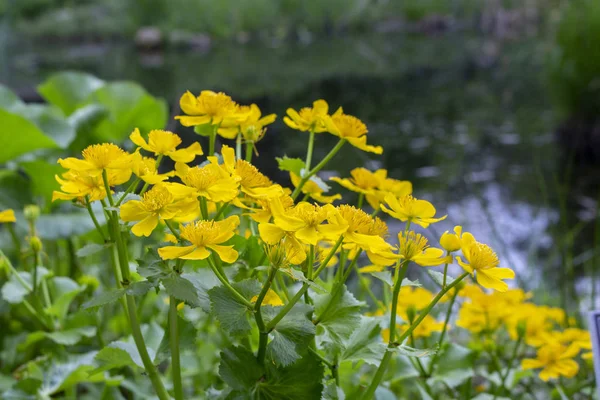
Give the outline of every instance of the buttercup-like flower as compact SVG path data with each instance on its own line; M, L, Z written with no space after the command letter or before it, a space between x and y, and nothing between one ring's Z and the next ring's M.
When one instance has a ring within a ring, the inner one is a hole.
M10 209L0 211L0 223L12 223L16 222L15 213L14 215L14 210Z
M95 175L91 177L88 173L74 170L69 170L62 175L62 178L57 175L54 177L60 185L60 191L53 191L52 201L59 200L66 200L79 199L88 196L90 201L102 200L107 196L102 176ZM107 170L108 186L115 186L127 182L131 174L131 170Z
M328 131L334 135L344 139L354 146L364 151L379 154L383 154L383 148L379 146L366 145L368 131L366 125L359 119L353 116L344 114L341 106L331 117L325 120Z
M64 159L59 159L58 163L65 168L75 171L88 174L90 176L100 176L103 170L116 170L129 171L129 176L121 183L125 182L129 179L131 172L131 155L112 143L105 143L103 144L95 144L87 147L82 151L83 159L79 159L71 157Z
M338 183L345 188L351 191L368 195L373 195L385 177L386 170L379 170L372 172L365 168L360 167L353 169L350 173L351 177L347 178L331 177L330 180Z
M461 226L454 226L454 233L449 233L447 230L443 233L440 239L440 244L446 251L450 252L454 252L460 250L461 246L462 228Z
M211 163L204 166L190 167L181 163L177 163L175 167L177 174L188 188L195 189L196 196L200 196L215 202L228 202L237 197L239 182L231 176L219 166ZM182 188L184 192L187 188Z
M207 258L211 255L211 250L217 254L223 262L232 263L238 259L238 253L231 244L227 246L221 245L235 235L235 230L239 224L239 217L234 215L220 221L207 220L203 220L191 223L182 227L180 233L180 237L192 243L188 246L168 246L157 249L161 259L174 259L178 258L188 260L202 260Z
M166 156L177 162L189 163L194 160L197 155L203 155L202 149L198 141L188 147L183 149L176 149L182 142L181 138L177 135L169 131L159 130L151 130L148 135L148 142L142 137L138 128L135 129L130 136L130 140L135 144L145 150L153 153L157 156L162 155Z
M238 123L227 121L222 124L218 130L219 135L228 139L234 139L240 133L241 133L245 141L255 143L261 140L266 131L265 126L274 122L276 118L276 114L270 114L262 118L260 108L255 104L248 106L241 106L239 107L241 114L247 115L245 119Z
M487 288L496 290L500 292L504 292L508 290L508 286L502 279L513 279L515 275L511 268L498 268L499 260L495 252L487 245L477 242L471 233L466 233L462 234L461 249L466 262L460 257L456 257L457 262L465 270L473 275L476 270L477 273L476 278L478 283Z
M232 121L241 121L245 119L246 115L240 113L239 107L227 94L220 92L216 93L208 90L203 90L197 97L188 91L182 95L180 102L180 106L182 110L186 115L177 116L174 118L180 120L181 124L185 126L193 126L206 124L219 125L224 122L229 123Z
M374 193L366 193L366 199L373 209L379 209L381 203L388 194L392 194L397 198L412 194L412 184L410 181L393 179L387 177L387 170L381 169L374 172L380 182Z
M316 133L321 133L327 131L326 120L331 117L328 115L329 107L325 100L320 99L313 102L313 107L304 107L298 112L293 109L289 108L286 110L287 116L284 116L283 120L290 128L302 131L312 131Z
M408 195L398 198L391 194L385 196L384 200L388 207L384 203L380 206L383 211L395 218L403 222L410 221L425 228L426 228L431 224L443 220L447 217L434 218L436 211L435 207L429 201L416 199L412 195Z
M149 184L156 184L166 180L170 177L174 176L176 172L172 171L164 174L159 174L156 165L156 160L150 157L144 157L140 154L136 152L133 156L132 161L132 172L141 179L145 182Z
M539 374L540 379L547 381L551 379L557 379L562 376L569 378L574 377L579 370L579 365L572 359L579 354L579 347L576 345L565 346L558 343L549 343L537 350L537 356L534 360L529 358L522 361L521 365L523 370L534 369L542 369Z
M189 198L177 201L167 187L159 184L143 194L141 200L131 200L124 203L120 208L120 215L122 220L127 222L138 221L132 228L132 233L137 236L149 236L156 227L161 219L166 220L174 218L176 216L187 215L195 212L198 207L198 203L195 198Z
M449 257L444 257L444 250L430 247L427 239L423 235L415 233L414 231L409 231L408 233L402 232L398 233L399 249L399 254L402 259L414 262L419 265L424 266L434 266L449 262L453 259Z

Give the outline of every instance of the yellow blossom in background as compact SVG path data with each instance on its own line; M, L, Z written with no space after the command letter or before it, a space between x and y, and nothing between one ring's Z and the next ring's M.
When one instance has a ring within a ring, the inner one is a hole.
M61 200L70 200L83 198L88 195L90 201L102 200L107 196L102 176L90 176L87 172L83 172L74 170L66 171L60 178L57 174L55 178L60 185L60 191L53 191L52 201ZM115 186L127 182L131 174L131 170L110 170L106 173L109 186Z
M427 315L415 329L413 330L412 335L414 339L421 338L426 338L431 336L435 332L442 332L444 325L444 321L437 321L432 315ZM406 312L400 312L399 315L406 323L399 326L399 332L401 333L409 329L411 325L408 316Z
M539 376L543 381L547 381L551 379L557 379L562 376L567 378L571 378L575 376L579 370L579 366L573 358L579 354L579 347L576 345L565 346L558 343L549 343L538 349L536 359L526 359L522 360L521 366L523 370L534 369L541 369Z
M190 167L181 163L177 163L175 167L177 176L179 176L184 184L189 188L194 189L195 196L199 196L215 202L228 202L237 197L238 193L239 182L219 166L211 163L203 166ZM180 189L185 192L185 188Z
M401 232L398 234L399 248L399 254L402 259L407 261L411 261L421 266L434 266L450 262L453 260L449 257L445 257L443 249L434 248L429 246L427 238L420 234L418 234L413 231Z
M14 210L10 209L0 211L0 223L11 223L16 222L15 213L14 215Z
M264 135L266 130L266 126L273 123L277 117L274 113L263 117L259 108L256 104L252 104L249 106L241 106L239 107L241 114L247 115L245 119L237 123L234 121L226 121L218 128L218 134L223 137L229 139L234 139L239 134L241 134L246 142L251 142L255 143L261 140Z
M462 226L454 226L454 233L449 233L447 230L443 233L440 239L440 244L446 251L451 252L455 252L460 250L461 246Z
M187 115L176 116L175 119L177 119L185 126L193 126L206 124L219 125L223 123L239 122L246 118L245 114L240 113L239 107L227 94L220 92L216 93L212 91L206 90L201 92L199 96L195 96L189 91L182 95L180 102L181 110Z
M339 200L343 197L339 194L327 196L323 194L327 191L323 188L316 182L312 179L309 179L303 186L301 190L303 194L308 195L308 197L320 203L327 204L331 204L334 200ZM294 187L298 186L302 178L290 171L290 179Z
M357 148L364 151L379 154L383 154L383 148L379 146L366 145L368 129L365 124L359 119L351 115L344 114L341 106L331 117L325 120L328 131L332 134L346 140L352 145Z
M347 178L331 177L330 180L336 182L345 188L351 191L368 195L374 195L377 189L385 177L386 171L384 170L379 170L372 172L365 168L360 167L353 169L350 173L351 177Z
M508 291L508 285L502 280L507 279L513 279L515 275L511 269L507 268L498 268L499 260L495 252L487 245L477 242L471 233L463 233L461 243L461 250L466 261L460 257L456 257L458 264L466 271L472 274L476 273L477 282L486 288L492 289L502 292Z
M400 293L398 299L397 305L399 310L404 310L412 308L416 311L419 311L427 307L435 297L433 293L423 287L407 286L401 286Z
M236 261L238 257L238 252L234 249L232 245L221 245L235 235L235 230L238 226L240 221L238 216L231 216L223 220L219 221L205 220L193 222L182 227L180 234L181 238L191 243L189 246L168 246L157 249L161 259L171 259L200 260L208 258L212 251L216 253L222 261L232 263Z
M133 174L139 177L140 179L149 184L155 184L166 180L170 177L174 176L176 172L172 171L160 175L156 167L156 160L150 157L142 157L140 153L135 153L133 157L131 166Z
M148 135L148 142L143 138L138 128L135 129L130 136L130 140L135 144L145 150L153 153L157 156L161 155L166 156L177 162L189 163L194 160L197 155L203 155L202 149L198 141L188 147L183 149L176 149L183 142L178 135L169 131L159 130L151 130Z
M129 171L129 175L120 183L124 183L129 179L131 172L131 161L132 155L126 152L113 143L105 143L103 144L96 144L86 147L82 152L83 159L71 157L64 159L58 159L58 163L64 168L79 172L88 174L90 176L100 176L104 170L110 171L113 170Z
M311 131L317 133L321 133L327 131L326 121L331 117L328 115L329 107L325 100L320 99L313 102L313 107L304 107L298 112L291 108L286 109L287 116L284 116L283 120L290 128L302 131Z
M392 194L396 197L401 197L412 194L412 184L410 181L402 180L398 180L387 177L387 170L381 169L374 172L377 174L380 181L376 189L373 193L366 194L366 201L376 210L380 209L380 205L388 194Z
M161 219L166 220L171 219L178 215L188 215L194 212L197 207L197 203L196 199L192 198L176 201L172 193L165 186L157 185L142 195L141 200L130 200L121 205L120 210L120 216L122 220L126 222L139 221L132 228L132 233L137 236L149 236L156 227Z
M277 293L273 290L269 288L261 304L261 306L269 305L272 306L281 306L285 304L283 302ZM251 299L251 303L255 303L258 299L258 294Z
M412 195L408 195L398 198L391 194L387 194L384 199L385 204L380 205L382 210L391 216L403 222L409 221L426 228L431 224L443 220L447 217L434 218L436 211L435 207L429 202L425 200L416 199Z

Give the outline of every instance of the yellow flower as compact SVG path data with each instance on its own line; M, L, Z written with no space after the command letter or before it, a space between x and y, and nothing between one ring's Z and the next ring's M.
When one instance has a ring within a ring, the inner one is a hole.
M487 245L477 242L471 233L463 233L461 243L461 249L466 262L460 257L456 257L457 261L461 267L473 275L476 270L477 273L476 278L478 283L486 288L504 292L508 290L508 286L502 279L513 279L515 275L511 268L498 268L499 260L495 252Z
M234 139L240 133L241 133L245 141L255 143L261 140L266 131L265 126L274 122L276 118L276 114L271 114L261 118L261 112L259 108L255 103L249 106L240 106L240 110L241 114L245 114L246 118L237 124L233 121L228 121L222 124L221 125L218 130L219 135L228 139Z
M445 219L447 217L434 218L436 211L435 207L428 201L416 199L412 195L408 195L398 198L391 194L385 196L384 200L388 207L382 203L381 209L393 217L403 222L410 221L425 228L427 228L430 224L438 222Z
M334 201L342 198L343 197L339 194L328 196L322 195L325 193L325 189L318 185L313 179L307 181L301 189L302 193L306 194L312 199L318 202L326 204L330 204ZM301 178L297 175L290 171L290 178L292 183L294 187L297 187L301 180Z
M571 378L575 376L579 370L579 365L572 359L577 356L580 348L576 345L565 346L558 343L550 343L538 349L536 359L523 359L521 365L523 370L534 369L542 369L538 375L543 381L547 381L551 379L556 379L562 376L567 378Z
M177 163L175 167L176 173L187 187L194 189L195 196L200 196L214 202L228 202L237 197L239 183L220 167L211 163L203 166L189 167L182 163ZM187 188L181 188L184 193Z
M102 176L90 176L87 172L83 172L74 170L69 170L62 175L62 178L57 175L54 177L60 185L60 191L53 191L52 201L59 200L65 200L80 199L86 196L89 196L90 201L102 200L107 196ZM115 186L128 181L131 174L131 170L108 170L107 174L109 186Z
M269 288L261 304L261 306L269 305L272 306L281 306L285 304L283 302L277 293L273 290ZM258 298L258 294L251 299L252 304L256 302Z
M317 133L319 133L327 131L326 120L331 117L328 116L329 106L325 100L320 99L313 102L313 107L304 107L298 112L290 108L286 109L287 116L284 116L283 121L292 129L303 131L311 131Z
M461 246L462 226L454 226L454 233L449 233L447 230L443 233L440 239L440 244L446 251L450 252L454 252L460 250Z
M156 160L150 157L143 157L137 152L133 155L132 164L131 164L133 173L145 182L149 184L155 184L166 180L175 174L174 171L169 172L164 174L159 174L156 165Z
M412 194L412 183L409 181L392 179L387 177L387 170L383 169L375 171L375 173L380 182L374 193L366 194L366 199L373 209L380 209L380 204L388 194L392 194L396 197L401 197Z
M331 177L330 180L338 183L345 188L351 191L368 195L374 195L376 190L385 178L386 171L381 169L374 172L372 172L365 168L360 167L353 169L350 173L351 177L347 178Z
M131 155L112 143L105 143L103 144L97 144L86 147L82 152L83 160L71 157L64 159L59 159L58 163L65 168L82 173L86 173L90 176L100 176L104 170L116 170L129 171L129 176L121 183L125 182L129 179L131 172Z
M426 338L431 336L435 332L441 332L444 326L444 322L438 321L430 315L426 315L425 317L415 329L413 330L412 335L415 339L420 338ZM399 325L399 331L402 332L409 329L411 325L410 323ZM405 321L409 321L408 317L406 312L402 311L398 315Z
M183 226L180 234L181 238L192 243L188 246L168 246L157 249L161 259L171 259L200 260L208 258L213 250L224 262L231 263L235 262L238 257L238 252L234 250L232 245L227 246L221 245L235 235L235 230L239 224L239 217L234 215L220 221L206 220L199 221Z
M130 136L130 140L135 144L145 150L153 153L157 156L162 155L166 156L177 162L189 163L194 160L197 155L204 154L200 145L197 141L185 149L175 149L183 142L179 136L169 131L159 130L151 130L148 135L148 142L142 137L138 128L135 129Z
M262 223L259 223L258 228L261 239L269 246L283 248L285 255L285 259L288 263L296 265L300 264L306 260L306 253L305 246L296 239L293 232L284 230L271 223L266 222Z
M10 209L0 211L0 223L11 223L16 222L15 213L14 215L14 210Z
M377 154L382 154L383 150L381 146L366 145L368 131L366 125L359 119L353 116L344 114L341 106L331 117L325 120L328 131L334 135L346 140L355 147L359 148L361 150Z
M216 93L212 91L204 90L197 97L188 91L180 98L180 106L183 112L188 115L177 116L174 118L180 120L181 124L185 126L193 126L206 124L219 125L223 122L228 123L231 121L239 121L244 119L246 115L240 113L239 107L229 96L222 92Z
M524 327L524 340L527 345L537 347L543 345L548 341L549 331L553 326L546 315L538 309L536 305L529 303L524 303L516 307L506 304L507 308L511 307L511 314L507 316L506 321L509 334L512 340L517 340L519 336L519 329Z
M398 299L397 305L399 310L402 310L411 308L415 311L419 311L422 310L428 306L434 298L434 294L425 288L421 287L407 286L401 286L400 293Z
M186 215L194 212L198 205L196 199L192 198L176 201L174 196L169 192L168 188L162 185L157 185L142 195L142 200L130 200L121 205L120 212L121 219L126 222L139 221L132 228L132 233L137 236L149 236L156 227L160 219L166 220L171 219L178 215Z
M409 231L408 233L402 232L398 233L399 249L399 254L401 258L407 261L411 261L421 266L434 266L451 262L451 257L444 257L444 251L441 249L433 248L428 245L428 240L423 235L415 233L414 231Z
M257 199L257 203L262 208L256 209L252 209L253 213L249 215L255 221L261 223L267 223L272 219L271 201L267 199ZM277 199L278 202L280 202L284 211L294 206L294 201L289 194L284 194Z

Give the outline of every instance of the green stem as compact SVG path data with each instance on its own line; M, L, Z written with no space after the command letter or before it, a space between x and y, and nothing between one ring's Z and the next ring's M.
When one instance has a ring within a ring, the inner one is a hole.
M448 291L459 284L470 273L464 273L445 288L440 291L427 307L422 311L417 319L399 338L394 344L393 338L395 340L395 317L394 317L397 305L397 294L392 301L392 315L390 321L391 325L393 323L390 327L390 339L387 350L382 360L370 385L362 398L364 400L368 400L372 398L383 377L392 356L391 347L396 347L400 344L403 343L406 338L411 335L414 330L430 312L431 310ZM398 283L396 282L394 289L395 290Z
M245 156L245 160L249 163L253 162L252 161L254 147L254 143L252 142L248 142L246 143Z
M6 224L6 225L9 232L14 245L16 251L20 259L21 255L21 242L14 228L14 224L12 223L11 223Z
M213 260L209 257L207 259L211 268L217 277L226 288L243 304L251 310L253 310L254 306L250 301L237 291L221 273L217 268Z
M225 202L219 206L214 217L213 218L214 220L218 220L224 212L228 206L230 204L227 202Z
M179 242L181 239L180 235L174 227L172 223L168 220L164 220L165 223L174 236L176 237Z
M358 199L357 203L357 207L358 209L362 209L362 208L364 201L365 196L364 193L360 193Z
M254 311L255 319L259 332L259 346L257 354L257 359L260 365L264 365L264 361L266 352L266 348L268 341L268 332L265 328L264 320L263 320L261 312L261 306L264 299L276 275L277 269L270 267L269 272L268 278L263 287L257 298L256 302L254 306Z
M129 193L130 193L137 187L141 180L142 179L138 177L129 186L123 194L118 200L116 203L116 206L119 206L123 201Z
M200 197L200 207L202 218L202 219L207 220L208 218L208 208L207 201L205 197Z
M174 394L175 400L183 400L183 392L180 361L179 340L178 322L177 299L171 295L170 300L169 309L169 316L170 342L171 358L172 362L171 366Z
M212 133L210 134L209 139L209 151L208 155L210 156L214 155L215 151L216 135L217 135L218 125L214 125L214 129Z
M305 163L305 167L306 171L310 171L314 146L314 142L315 134L314 130L310 130L309 136L309 140L307 148L307 153Z
M293 192L291 197L295 200L299 195L304 185L309 181L311 177L317 173L333 158L346 142L345 139L340 139L336 145L325 157L320 163L307 173L302 178L298 185Z
M452 315L452 310L456 300L458 293L457 289L451 299L450 303L446 312L443 328L438 341L437 347L438 351L433 355L432 360L429 367L428 376L431 376L433 369L441 351L440 350L443 343L451 315Z
M442 285L442 289L446 287L447 275L448 265L450 264L446 263L445 262L444 268L443 281ZM447 252L446 255L448 256L450 253L451 252Z

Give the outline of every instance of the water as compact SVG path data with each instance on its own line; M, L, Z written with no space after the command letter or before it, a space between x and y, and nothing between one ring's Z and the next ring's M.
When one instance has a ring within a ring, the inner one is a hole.
M368 124L370 143L384 146L384 156L374 156L349 148L334 160L324 177L336 174L344 176L354 167L387 168L390 176L413 181L415 195L432 201L440 213L449 215L447 220L433 226L431 230L436 236L458 224L497 250L503 265L517 270L519 286L539 289L540 294L556 292L566 278L564 241L567 230L582 227L575 215L583 210L580 206L566 208L567 223L560 223L558 184L564 174L564 155L553 137L558 122L544 87L543 63L545 56L543 42L536 38L504 42L461 34L452 34L439 37L395 35L328 39L310 44L246 45L220 45L201 53L178 51L141 53L127 45L103 44L68 46L42 46L26 45L10 51L10 62L4 64L0 79L19 91L27 93L52 72L68 69L84 70L107 80L136 80L154 94L165 97L176 111L178 97L186 90L197 92L203 89L223 90L242 103L256 102L267 113L277 113L280 117L259 145L258 166L276 180L284 182L288 178L276 169L272 158L278 154L304 158L307 135L290 130L280 121L287 107L300 108L319 98L325 98L333 108L343 105L346 112L357 116ZM570 252L575 261L585 259L593 242L590 234ZM315 160L321 157L335 144L335 139L324 134L317 137ZM590 291L590 280L579 279L579 293ZM595 215L595 202L588 197L587 213ZM169 127L181 133L185 130L173 122ZM581 261L572 275L582 275ZM353 203L356 199L348 193L344 200ZM391 231L400 229L399 225L390 222Z

